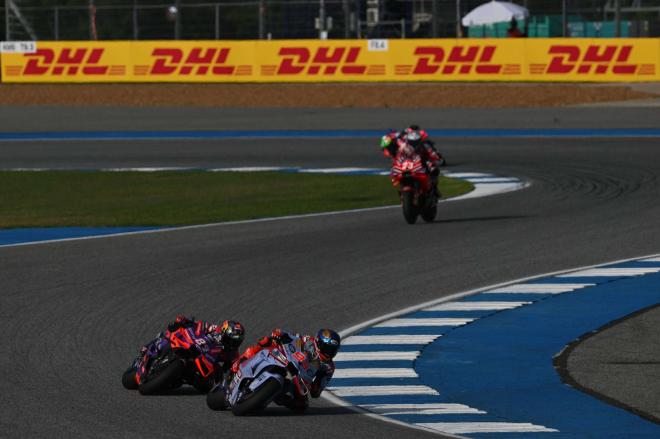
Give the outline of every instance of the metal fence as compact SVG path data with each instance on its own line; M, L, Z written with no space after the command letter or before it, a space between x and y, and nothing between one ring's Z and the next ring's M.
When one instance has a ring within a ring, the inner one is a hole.
M477 30L467 29L459 25L461 16L487 0L266 0L205 2L186 0L173 0L167 3L161 0L5 0L5 6L14 3L7 18L4 7L0 12L3 39L70 40L98 39L103 40L212 39L267 39L330 38L418 38L468 36L499 36L496 31ZM527 7L532 16L525 25L530 36L542 36L539 28L551 36L605 36L605 29L616 29L619 36L660 36L660 0L520 0L516 2Z

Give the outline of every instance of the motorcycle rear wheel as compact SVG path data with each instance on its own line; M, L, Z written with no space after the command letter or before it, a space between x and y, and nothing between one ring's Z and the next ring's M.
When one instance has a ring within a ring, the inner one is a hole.
M182 360L176 358L166 365L153 376L139 385L138 389L141 395L150 395L162 392L171 389L184 372L184 364Z
M428 223L434 222L437 215L437 198L433 195L427 195L431 198L421 211L421 216L424 221Z
M262 386L232 407L233 414L237 416L242 416L265 407L269 402L273 400L275 396L283 390L280 382L273 378L271 378L265 382Z
M421 215L423 220L428 223L434 222L437 215L437 206L432 206L434 207L428 207L423 210L422 209Z
M419 209L414 203L414 193L410 191L406 191L401 193L401 197L403 212L404 217L408 224L415 224L416 221L419 214Z

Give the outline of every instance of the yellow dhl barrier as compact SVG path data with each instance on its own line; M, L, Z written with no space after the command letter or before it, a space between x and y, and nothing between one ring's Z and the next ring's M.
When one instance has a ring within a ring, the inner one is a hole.
M417 40L326 40L236 41L45 42L37 42L32 53L1 53L2 82L308 82L447 81L552 81L627 82L660 80L660 39L421 39Z

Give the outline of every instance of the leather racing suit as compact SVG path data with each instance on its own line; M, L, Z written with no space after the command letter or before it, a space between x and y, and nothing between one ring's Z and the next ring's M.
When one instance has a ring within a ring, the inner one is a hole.
M293 340L294 337L300 337L304 344L309 343L313 345L320 360L320 366L310 388L310 395L314 398L318 398L333 376L335 369L335 365L333 360L321 354L317 347L314 337L307 335L303 335L287 332L278 328L273 330L269 336L265 336L258 340L256 344L247 348L233 364L231 369L234 374L238 371L241 363L253 357L263 349L273 347L278 344L286 344ZM285 406L294 410L304 410L307 405L308 401L302 401L283 395L276 399L275 403Z

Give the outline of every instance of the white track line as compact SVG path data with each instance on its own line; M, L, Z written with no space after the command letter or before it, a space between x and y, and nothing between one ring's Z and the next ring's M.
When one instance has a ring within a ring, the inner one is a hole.
M417 378L418 376L414 369L410 368L347 368L345 369L337 369L333 375L333 379L336 378Z
M593 283L571 284L564 284L558 283L556 284L519 284L502 287L486 291L483 293L490 294L558 294L596 285Z
M529 423L484 422L447 422L445 423L417 423L416 425L420 426L441 432L445 432L453 434L488 433L523 433L558 432L558 430L553 429L542 426Z
M517 182L520 180L506 177L484 177L480 178L467 178L466 180L470 182L475 184L478 183L512 183Z
M644 268L597 268L578 271L565 274L558 276L559 277L567 278L574 277L598 277L602 276L606 277L631 276L637 276L652 273L660 272L660 267L648 267Z
M335 362L358 361L389 361L404 360L413 361L420 355L420 351L375 351L371 352L339 352L334 359ZM344 340L343 344L346 344Z
M428 344L432 342L437 338L441 336L440 334L430 335L421 335L417 334L413 335L378 335L356 336L351 336L342 341L342 345L377 345L381 344L386 345L409 345Z
M486 412L462 404L442 403L423 403L421 404L360 404L359 407L372 411L381 415L400 415L404 414L427 415L471 414L486 414Z
M349 173L362 172L372 172L375 174L380 173L384 175L389 175L389 171L370 168L348 167L342 168L302 168L297 171L303 173L310 173L333 174Z
M443 173L443 176L447 176L449 177L462 179L469 178L490 177L492 177L492 174L473 172L458 172L454 173L446 172L448 173Z
M424 385L410 385L408 386L332 386L328 387L336 396L379 396L402 395L440 395L436 390Z
M475 301L473 302L449 302L425 309L422 311L484 311L495 310L493 311L512 309L532 303L528 301L514 301L508 302L496 301L492 302L480 301Z
M376 325L373 327L419 327L452 326L461 326L476 320L473 318L400 318L398 319L393 319Z

